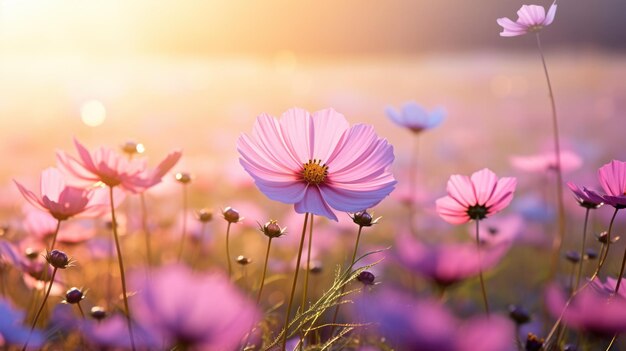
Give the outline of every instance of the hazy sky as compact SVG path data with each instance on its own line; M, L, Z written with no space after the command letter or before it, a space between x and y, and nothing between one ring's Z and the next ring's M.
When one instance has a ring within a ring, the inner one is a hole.
M503 0L348 0L238 0L168 1L146 0L120 1L72 0L61 1L43 0L0 0L0 49L4 53L82 53L100 55L151 53L166 55L271 54L280 50L290 50L302 55L309 54L335 55L352 54L399 54L462 50L467 51L489 49L510 50L533 46L532 38L503 39L498 36L500 28L495 22L498 17L517 18L516 12L525 1ZM563 0L558 2L556 21L542 35L551 47L576 47L621 50L626 48L626 0ZM551 1L537 0L538 4L549 6Z

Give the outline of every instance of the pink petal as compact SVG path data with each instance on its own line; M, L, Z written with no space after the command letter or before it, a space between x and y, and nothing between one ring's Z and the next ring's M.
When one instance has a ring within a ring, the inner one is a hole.
M449 180L447 184L447 190L448 194L467 209L469 207L477 204L476 197L474 192L473 185L469 177L462 175L452 175Z
M279 122L286 147L301 163L305 163L314 158L312 153L314 136L313 133L313 123L309 112L303 109L297 108L292 108L285 112L281 117Z
M27 201L37 208L44 211L47 211L43 203L34 193L27 189L22 185L18 182L14 180L14 182L18 188L18 189Z
M314 158L321 159L323 163L328 162L332 152L334 151L340 141L346 130L349 130L349 124L343 115L332 109L327 109L315 112L312 115L314 136L312 154Z
M155 169L154 177L160 179L169 171L173 168L180 159L183 153L179 150L174 151L169 153L159 164Z
M538 13L536 8L539 8L541 12L545 11L542 6L532 5L523 5L517 13L519 17L517 22L527 26L531 26L539 24L543 21L544 16L542 16L540 21L535 20Z
M473 185L476 198L477 204L482 205L486 204L493 194L496 187L497 181L497 176L489 169L486 168L474 173L473 173L471 177L471 181Z
M620 196L626 194L626 162L614 160L609 163L601 167L598 171L599 182L606 193L613 196Z
M387 142L377 136L372 126L363 124L359 124L350 128L332 153L327 162L329 168L329 172L338 176L344 171L353 168L360 168L363 163L371 156L376 157L389 157L380 155L380 151L375 151L378 149L383 149L387 146Z
M275 182L256 177L254 174L251 174L255 181L255 183L261 191L270 199L289 204L301 202L307 191L307 187L306 183L302 181L282 182Z
M544 27L545 26L550 25L553 21L555 17L556 9L557 11L557 7L556 0L550 7L546 16L543 22Z
M362 191L344 189L333 186L321 185L319 187L323 197L326 201L333 209L344 212L356 212L365 210L375 206L377 204L388 195L394 188L395 180L394 182L386 184L386 186L375 189Z
M74 139L74 143L77 150L82 161L83 166L88 170L89 170L93 172L97 169L96 168L89 152L77 139Z
M377 175L383 173L389 173L388 170L394 159L393 147L384 140L380 139L370 146L366 151L362 153L360 157L354 158L350 164L341 169L336 170L336 165L346 157L338 157L332 163L328 165L329 179L334 182L356 182L360 179L364 179L371 178L372 175Z
M513 197L514 192L517 184L516 178L508 177L503 177L498 181L495 189L492 196L489 200L485 205L489 210L489 213L493 214L498 212L507 207L510 203Z
M50 200L55 201L59 201L59 196L65 187L65 182L63 177L60 171L53 167L49 167L42 172L40 182L40 193L42 197L47 196Z
M460 224L464 223L469 222L470 218L467 214L467 208L461 204L453 198L449 196L445 196L436 200L436 210L439 215L446 221L452 224Z
M317 186L307 186L306 191L302 200L296 203L294 207L297 213L304 213L308 212L313 214L318 215L324 216L335 221L338 221L338 219L332 210L323 198L321 193Z
M291 178L302 169L302 165L294 166L295 162L282 163L273 156L268 155L269 152L260 147L251 139L247 135L243 135L238 139L237 148L241 157L241 161L245 160L244 168L249 164L253 169L272 177ZM293 168L287 168L286 165L291 165ZM251 169L245 168L251 174Z
M88 170L78 161L62 151L58 151L57 154L58 167L64 174L66 183L71 185L88 187L99 181L99 178L95 174Z
M259 115L253 129L252 140L254 144L265 157L273 161L271 162L282 169L293 169L300 168L308 159L304 161L288 148L281 130L281 125L275 118L265 114Z

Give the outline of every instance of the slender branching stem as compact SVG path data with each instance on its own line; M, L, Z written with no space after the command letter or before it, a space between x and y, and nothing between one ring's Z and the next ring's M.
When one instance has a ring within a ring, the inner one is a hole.
M573 287L572 291L574 291L579 288L580 279L582 275L583 266L584 262L585 250L586 241L586 237L588 221L590 210L591 209L587 208L585 214L583 229L583 233L582 240L580 255L581 259L579 263L578 270L574 287Z
M50 253L53 249L54 250L56 242L60 227L61 223L61 220L57 220L56 228L54 234L53 232L53 237L49 251Z
M599 274L601 270L605 263L611 244L611 237L614 221L619 210L617 207L614 212L609 223L609 226L607 230L606 241L607 242L603 243L604 250L601 255L596 270L592 276L590 280L593 281Z
M125 272L123 263L123 259L121 249L119 241L119 236L117 230L117 223L115 213L114 198L114 194L113 187L109 187L111 213L113 234L116 248L120 273L123 297L123 301L125 310L125 314L127 322L127 326L131 343L131 348L133 351L136 350L132 326L131 316L128 301L126 282Z
M282 350L285 351L289 324L289 320L290 312L293 302L297 281L300 265L304 242L306 234L307 223L309 217L309 213L306 213L305 215L299 247L293 281L289 300L285 316L285 321L282 340Z
M309 221L309 236L307 252L307 261L305 275L303 291L302 296L301 307L301 311L304 311L306 306L306 301L308 297L308 290L309 276L311 256L311 252L313 233L313 225L314 219L313 221L314 215L311 213Z
M417 180L418 159L419 151L419 137L417 133L413 137L414 144L411 156L408 175L409 177L409 215L408 217L410 222L409 226L413 235L417 235L417 222L416 224L417 216L416 196Z
M259 306L265 281L267 271L269 256L272 241L272 237L270 237L268 241L268 243L265 258L263 271L260 283L260 286L258 292L256 302Z
M226 233L226 254L228 269L228 274L229 278L232 278L232 266L230 252L229 243L229 239L231 224L233 223L229 222L228 223Z
M151 234L148 223L147 207L144 192L140 193L141 212L141 216L142 226L145 236L146 256L148 272L152 263L151 244Z
M81 315L82 319L85 319L85 315L83 311L81 304L80 306L80 301L79 303L78 301L77 306Z
M31 327L28 337L22 349L22 351L26 350L29 342L38 320L46 304L48 298L50 294L54 281L57 270L56 266L53 270L51 278L43 300L41 305L37 312L33 321ZM45 284L44 282L44 286L45 288ZM47 265L46 268L47 270Z
M481 288L482 296L486 313L488 317L490 313L484 279L483 277L482 264L481 249L479 231L479 220L476 220L476 238L477 250L479 270L479 276Z

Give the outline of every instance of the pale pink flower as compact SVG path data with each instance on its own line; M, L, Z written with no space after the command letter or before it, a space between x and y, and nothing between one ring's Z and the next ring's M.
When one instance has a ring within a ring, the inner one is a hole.
M510 177L505 177L498 180L497 176L490 170L486 168L472 174L471 178L463 175L452 175L447 184L447 196L440 198L436 201L436 209L439 215L446 221L453 224L460 224L468 222L471 220L480 220L500 211L509 205L513 197L517 182L516 178Z
M237 143L241 163L246 171L254 178L256 184L263 193L271 199L294 205L296 212L301 213L308 212L337 220L334 210L346 212L358 212L372 207L378 203L393 190L396 182L389 169L394 158L392 146L385 140L378 137L371 126L360 124L350 127L344 116L332 109L323 110L312 113L297 108L293 108L284 113L279 120L266 114L258 116L252 134L241 135Z
M17 181L14 181L21 193L30 204L43 211L48 211L56 220L65 220L76 215L89 216L99 216L108 204L106 196L102 189L93 187L88 189L70 186L66 185L66 181L60 171L55 168L51 167L44 170L41 175L39 196L27 189Z
M622 209L626 208L626 162L617 160L612 160L611 162L604 165L598 170L598 178L601 185L606 194L602 198L604 199L604 203L614 207L618 209Z
M439 107L429 112L421 106L416 103L411 101L412 102L405 103L400 111L398 111L392 107L387 107L385 111L389 118L398 125L406 128L417 134L425 130L433 128L442 123L446 114L443 108Z
M91 153L81 144L76 140L74 140L79 156L78 160L62 151L57 152L59 167L72 179L72 183L88 186L100 182L110 187L118 186L132 193L140 193L159 183L164 175L177 163L181 156L181 151L174 151L168 154L155 169L148 169L145 159L137 158L131 159L111 149L102 147Z
M516 168L523 171L532 172L540 172L555 171L557 167L556 156L554 152L551 151L538 154L526 156L515 156L511 157L511 164ZM560 153L560 158L561 170L563 173L573 171L581 167L582 163L582 159L575 152L565 150Z
M522 35L527 33L540 31L544 27L550 25L554 19L557 6L555 1L548 10L547 15L545 10L542 6L534 5L524 5L517 11L518 19L514 22L508 18L498 18L497 23L504 28L503 29L499 36L509 37Z
M27 233L40 240L45 240L55 233L57 222L55 219L43 212L34 210L28 210L23 221L23 226ZM69 222L57 235L57 242L62 243L75 244L83 242L95 236L96 231L93 225L93 221L88 219L83 219Z

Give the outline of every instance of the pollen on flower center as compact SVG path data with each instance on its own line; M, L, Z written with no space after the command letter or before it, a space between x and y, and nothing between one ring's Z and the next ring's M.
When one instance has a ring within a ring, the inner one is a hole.
M328 174L328 166L325 164L321 164L321 160L317 159L313 159L303 164L302 176L304 180L310 184L316 185L322 183L325 179Z

